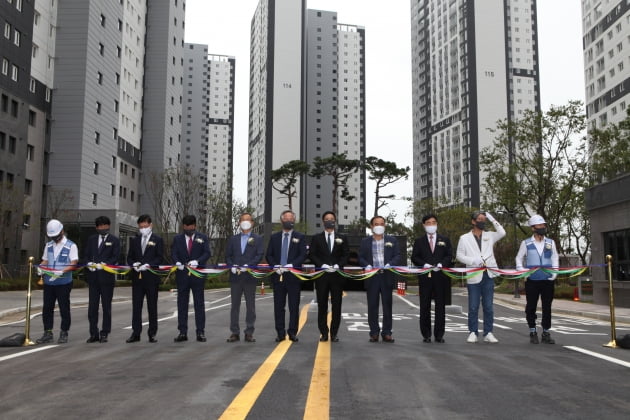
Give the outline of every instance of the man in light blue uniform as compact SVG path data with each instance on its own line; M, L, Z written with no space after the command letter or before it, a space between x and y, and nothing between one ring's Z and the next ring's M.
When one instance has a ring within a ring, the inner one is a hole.
M55 301L58 305L61 318L61 329L58 341L59 344L67 343L69 330L71 322L70 309L70 294L72 287L72 271L78 262L78 250L76 244L65 237L61 222L52 218L47 225L47 235L51 240L46 244L42 258L41 266L52 269L53 274L44 274L42 321L44 326L44 335L35 341L40 344L53 342L53 325Z
M540 296L542 308L542 326L543 330L541 341L547 344L554 344L555 342L551 337L549 331L551 324L551 307L553 299L556 274L550 274L541 269L538 269L527 278L525 285L526 293L526 317L530 332L530 343L535 344L539 343L536 327L536 307ZM555 243L552 239L545 236L547 232L546 223L543 217L539 215L535 215L530 218L528 223L533 232L533 236L522 241L516 257L516 266L517 270L523 270L523 261L526 268L559 268L559 259Z

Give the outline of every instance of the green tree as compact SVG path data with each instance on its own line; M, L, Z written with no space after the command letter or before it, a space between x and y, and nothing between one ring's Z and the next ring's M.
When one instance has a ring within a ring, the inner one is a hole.
M630 107L628 107L626 118L617 124L611 124L602 129L593 129L589 131L591 144L592 156L591 166L592 176L592 182L600 182L604 180L611 179L623 174L630 173Z
M521 119L498 121L496 129L489 130L496 136L492 145L483 149L480 155L480 169L486 173L484 184L484 201L488 209L504 210L508 214L517 215L515 221L521 228L524 234L529 234L529 229L522 223L533 214L540 214L547 222L549 235L557 240L558 250L562 255L568 249L586 257L591 238L583 235L587 232L583 198L588 179L588 165L589 157L586 139L583 134L586 127L586 120L581 101L570 101L567 105L551 107L546 113L526 111Z
M288 209L292 210L292 204L293 200L297 195L296 185L300 177L307 174L310 168L309 164L300 160L293 160L284 164L278 168L271 171L270 175L272 183L272 188L288 199Z
M310 176L319 178L323 176L330 176L332 179L332 211L338 215L338 199L352 200L356 197L352 196L346 186L351 175L359 170L361 166L361 161L353 159L348 159L346 152L339 154L334 154L326 158L322 158L318 156L314 159L310 173Z
M374 215L379 214L379 209L386 205L386 199L392 199L396 197L393 194L389 195L381 195L381 189L402 179L408 179L408 174L410 170L409 166L402 168L398 167L395 162L388 161L372 156L368 156L365 161L364 166L370 174L368 179L375 181L376 185L375 190L375 200Z

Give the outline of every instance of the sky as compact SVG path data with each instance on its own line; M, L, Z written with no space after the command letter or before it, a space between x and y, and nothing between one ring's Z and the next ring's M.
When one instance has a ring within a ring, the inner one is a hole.
M366 156L374 156L397 163L399 167L412 166L411 29L409 0L307 0L307 8L332 11L337 11L338 23L364 26L366 36ZM234 198L247 202L247 161L250 25L258 0L187 0L185 42L207 44L209 53L228 55L236 57L234 173ZM537 0L538 12L540 75L542 109L547 110L552 105L564 105L570 100L584 100L581 10L581 0ZM394 200L381 212L384 216L394 211L397 221L411 224L413 220L404 218L410 203L404 200ZM406 197L413 196L411 172L408 180L399 182L387 188L383 193ZM374 204L374 184L368 180L366 192L368 215Z

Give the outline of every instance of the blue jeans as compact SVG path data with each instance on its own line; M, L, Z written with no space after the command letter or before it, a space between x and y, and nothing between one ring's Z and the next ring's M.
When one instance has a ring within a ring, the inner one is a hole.
M468 296L468 327L470 332L478 333L478 315L480 303L480 298L483 308L483 334L484 336L493 330L493 306L494 280L484 271L481 283L474 284L467 284Z

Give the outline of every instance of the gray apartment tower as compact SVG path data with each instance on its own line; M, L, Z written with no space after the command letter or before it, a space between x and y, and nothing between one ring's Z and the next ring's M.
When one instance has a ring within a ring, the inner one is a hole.
M232 175L233 163L234 125L235 58L230 56L209 54L207 45L186 43L184 53L183 119L182 126L182 163L189 166L194 174L199 174L208 191L218 192L224 190L228 192L228 198L231 202L233 179Z
M413 132L413 187L415 200L433 198L447 205L462 204L475 207L480 205L484 177L479 168L479 152L493 142L489 128L495 127L498 120L517 119L527 109L540 111L536 0L411 0Z
M323 157L346 152L351 159L365 159L365 33L362 27L338 24L336 13L312 10L307 11L305 1L261 0L252 19L251 34L249 159L248 186L248 205L253 208L259 224L270 230L270 223L276 222L282 210L288 208L288 200L273 189L269 173L292 160L301 160L311 163L316 156ZM313 233L321 227L321 213L332 208L332 180L325 176L318 180L304 177L297 185L297 197L293 202L293 210L306 225L306 233ZM349 182L349 191L357 199L347 202L339 199L339 224L350 223L365 214L365 172L358 172Z

